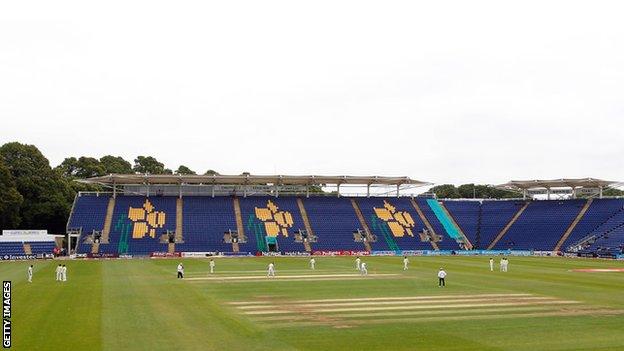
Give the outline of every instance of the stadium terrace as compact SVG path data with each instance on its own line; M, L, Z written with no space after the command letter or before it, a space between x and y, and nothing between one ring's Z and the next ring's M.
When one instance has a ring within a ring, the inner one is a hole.
M602 189L618 183L593 178L525 181L512 181L498 187L518 191L518 198L505 200L493 199L436 199L429 195L405 194L406 190L433 184L407 177L353 176L223 175L204 176L113 174L79 181L111 188L106 192L81 192L76 196L67 226L68 251L81 255L114 257L127 255L140 256L196 254L257 255L261 254L392 253L447 254L468 251L473 253L497 250L609 257L620 257L624 242L624 199L602 198ZM50 243L38 244L39 239L4 236L3 254L17 255L51 252ZM349 186L367 190L357 196L342 193ZM538 201L529 197L544 192L557 200ZM378 188L391 190L377 194L370 191ZM562 199L562 193L571 195L569 199ZM336 191L326 192L333 185Z

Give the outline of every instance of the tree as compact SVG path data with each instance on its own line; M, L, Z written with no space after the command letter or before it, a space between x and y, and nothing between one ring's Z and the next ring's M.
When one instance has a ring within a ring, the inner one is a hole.
M430 191L434 193L438 198L460 198L460 196L459 192L455 186L451 184L445 184L433 187Z
M614 188L608 187L604 189L603 190L603 196L624 196L624 191Z
M497 198L516 198L521 197L521 194L513 191L503 190L493 187L495 186L487 185L464 184L457 187L450 184L446 184L434 187L430 190L439 198L476 198L480 199Z
M204 175L210 176L215 175L219 175L221 174L216 171L212 170L209 170L205 172Z
M56 169L61 172L63 176L68 177L83 178L87 178L105 175L106 174L106 170L101 164L99 160L95 158L82 156L78 160L74 157L66 158Z
M168 169L165 169L164 164L158 161L154 157L150 156L138 156L134 161L134 165L133 170L138 173L159 174L172 174L172 171Z
M310 185L308 188L309 192L317 194L324 193L323 186L325 185Z
M186 166L182 165L181 164L175 172L175 174L188 175L196 175L196 172L195 172Z
M475 184L464 184L457 187L457 189L460 198L476 198L476 189Z
M104 168L106 174L129 174L133 173L132 166L130 163L121 157L117 157L109 155L106 155L99 159L100 163Z
M74 177L77 172L78 165L77 167L78 160L74 157L68 157L70 158L65 158L62 163L58 166L55 168L60 172L66 177Z
M8 168L4 164L1 157L0 160L0 229L9 229L16 228L20 223L20 207L23 201L23 197L18 191L14 180Z
M24 199L19 208L21 221L18 229L36 229L47 228L53 232L60 233L64 232L66 222L74 195L71 187L60 171L52 170L48 161L35 146L11 142L3 145L0 149L0 158L15 181L15 187Z

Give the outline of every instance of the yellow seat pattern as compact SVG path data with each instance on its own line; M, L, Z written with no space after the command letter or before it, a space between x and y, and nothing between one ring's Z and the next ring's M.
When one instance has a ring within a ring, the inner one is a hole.
M146 200L141 208L136 208L130 207L128 211L128 218L133 222L134 222L132 234L133 239L140 239L147 235L153 238L156 236L156 228L162 228L166 222L165 212L161 211L155 211L155 208L148 199Z
M294 223L293 217L291 213L287 211L280 211L278 206L269 199L267 202L266 208L261 208L255 207L254 211L257 219L264 222L266 234L274 237L280 234L288 238L288 228L292 227Z
M384 208L378 208L374 207L373 210L379 219L387 223L392 233L396 237L402 237L406 234L413 237L414 236L411 228L414 228L415 223L410 213L406 211L397 211L396 207L389 203L388 201L384 200Z
M134 224L132 237L135 239L141 238L146 235L147 231L148 231L147 227L147 223L143 222L138 222Z
M272 214L270 210L266 208L255 208L255 211L256 217L262 221L267 221L272 219L273 218Z
M129 214L128 216L130 220L134 222L136 221L143 220L145 217L145 210L142 208L130 208L129 210Z
M374 208L375 214L376 212L377 217L384 221L388 221L392 219L393 219L392 213L387 209L385 208Z

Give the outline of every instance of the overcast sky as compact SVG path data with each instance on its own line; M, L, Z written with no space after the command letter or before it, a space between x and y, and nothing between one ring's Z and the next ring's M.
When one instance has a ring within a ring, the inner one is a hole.
M434 1L282 1L45 1L3 1L0 5L0 143L18 141L37 145L55 166L68 156L120 155L131 161L137 155L153 155L172 170L182 163L201 173L211 168L228 175L247 171L258 174L401 175L437 183L500 183L510 180L588 176L624 181L624 2L526 1L516 2Z

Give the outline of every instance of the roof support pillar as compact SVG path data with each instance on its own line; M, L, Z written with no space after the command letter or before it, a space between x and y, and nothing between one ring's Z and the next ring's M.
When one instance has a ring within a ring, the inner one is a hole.
M309 185L306 185L306 198L309 198L310 192Z
M396 197L398 198L400 194L400 184L397 184L396 187Z
M370 197L370 184L367 184L367 197Z
M211 193L213 199L215 196L215 187L213 183L211 190Z
M527 196L527 189L523 189L523 200L526 200Z
M113 183L113 198L116 198L117 193L117 189L115 183Z
M146 195L148 198L150 195L150 187L148 182L146 185L147 186Z
M275 197L277 198L279 195L279 186L277 183L275 186Z
M547 200L551 200L551 189L549 188L547 188Z
M340 183L338 183L337 186L337 197L340 197Z
M179 187L179 197L181 200L182 196L182 185L180 182Z
M603 197L603 186L600 186L599 189L599 198L602 199Z

